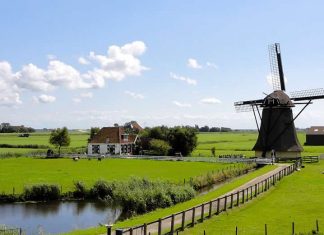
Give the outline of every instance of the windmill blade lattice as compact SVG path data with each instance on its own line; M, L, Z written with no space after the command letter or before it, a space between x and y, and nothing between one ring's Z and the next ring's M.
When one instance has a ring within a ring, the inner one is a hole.
M324 90L323 88L319 88L317 89L311 89L307 90L295 91L290 93L291 97L291 99L295 101L304 100L322 99L324 98Z
M271 74L273 90L281 90L280 76L278 63L277 56L277 48L279 48L279 45L273 44L272 44L268 46L269 51L269 55Z

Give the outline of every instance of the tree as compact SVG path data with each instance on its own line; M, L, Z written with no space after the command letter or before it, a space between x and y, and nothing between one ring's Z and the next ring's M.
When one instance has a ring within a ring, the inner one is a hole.
M164 156L168 155L169 152L171 148L167 141L163 141L165 140L152 139L149 143L150 147L150 149L153 155Z
M69 146L70 144L70 137L68 131L69 130L65 127L61 128L63 129L59 128L58 128L52 131L50 136L49 143L54 145L59 148L59 157L61 153L61 147L64 146Z
M172 148L173 153L175 153L179 152L183 155L186 156L192 152L197 145L197 139L196 132L195 128L185 127L175 127L169 129L168 140Z
M217 148L213 147L211 149L212 156L215 157L215 153L216 149Z
M100 128L98 127L91 127L90 130L90 136L88 140L89 143L93 137L99 132Z

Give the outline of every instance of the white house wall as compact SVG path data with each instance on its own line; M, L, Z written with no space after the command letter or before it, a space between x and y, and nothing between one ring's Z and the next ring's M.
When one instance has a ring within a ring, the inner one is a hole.
M92 146L95 145L99 145L99 149L100 153L98 154L108 154L108 149L107 151L108 146L115 145L115 153L113 154L120 154L121 150L121 144L117 143L118 144L110 144L94 143L90 143L92 144L88 144L88 154L91 155L97 154L98 153L93 153L92 150Z

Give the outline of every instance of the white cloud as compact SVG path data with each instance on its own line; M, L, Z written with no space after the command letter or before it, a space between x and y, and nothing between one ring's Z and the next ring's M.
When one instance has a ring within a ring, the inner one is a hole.
M56 56L52 54L48 54L47 57L48 60L55 60L57 57Z
M56 97L48 95L43 94L37 97L34 97L34 100L38 103L52 103L56 101Z
M78 60L79 63L83 65L87 65L91 63L86 59L83 57L79 57Z
M130 96L135 99L144 99L145 98L144 95L137 93L136 93L129 91L125 91L124 93L129 96Z
M144 42L140 41L135 41L121 47L114 45L109 47L106 55L98 55L93 52L90 52L89 57L92 60L97 62L101 67L92 71L91 76L94 76L106 79L110 79L119 81L124 79L127 76L140 76L143 71L148 70L148 68L142 65L140 60L136 57L143 54L146 50L146 46Z
M140 76L143 72L149 68L143 66L138 57L146 52L146 46L144 42L140 41L135 41L120 47L115 45L109 47L107 55L97 55L93 52L90 52L89 59L97 62L100 67L94 67L86 72L82 73L74 67L59 60L53 55L48 55L49 62L47 68L40 68L31 63L24 65L20 71L13 72L10 63L0 61L0 105L12 106L21 103L20 98L20 94L25 90L36 92L47 92L57 88L78 89L84 89L103 88L105 85L105 79L122 80L129 76ZM83 65L91 62L80 56L79 61ZM92 94L88 93L85 98L91 98ZM37 96L37 100L42 101ZM141 99L141 96L136 97Z
M80 97L85 98L92 98L93 97L93 93L91 92L85 92L87 93L82 93L81 92Z
M0 61L0 105L3 106L14 106L22 103L20 99L19 89L16 83L17 78L15 74L13 74L11 66L8 62L4 61Z
M206 62L206 66L209 67L216 69L220 68L215 64L211 62Z
M74 103L81 103L82 99L80 98L74 98L72 99Z
M190 58L189 57L187 64L187 66L193 69L201 69L202 67L197 61L196 59Z
M173 101L172 103L177 106L180 107L186 107L187 108L191 107L191 104L187 103L182 103L178 101Z
M189 84L190 85L196 85L197 83L197 81L193 79L186 77L177 75L173 73L170 73L170 77L176 80L184 81L185 82Z
M209 97L211 98L205 98L200 100L201 103L208 104L218 104L222 102L220 100L213 97Z

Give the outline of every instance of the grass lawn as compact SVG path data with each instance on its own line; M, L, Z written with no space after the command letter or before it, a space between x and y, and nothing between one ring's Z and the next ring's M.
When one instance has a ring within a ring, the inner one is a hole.
M167 208L163 209L159 209L155 211L142 215L136 216L130 219L124 221L118 222L114 225L114 228L123 228L132 226L139 225L153 221L158 219L172 214L192 207L211 200L216 198L224 194L253 179L258 176L275 169L275 166L267 166L260 169L243 176L235 179L204 195L197 196L193 199L183 203L180 203L174 206ZM96 227L83 230L72 231L66 234L73 235L86 235L101 234L105 233L105 227ZM196 234L195 232L190 234Z
M250 157L254 155L254 151L251 150L256 142L258 136L258 132L226 132L222 133L198 133L198 144L195 150L193 151L192 156L201 156L206 157L211 156L211 148L215 147L216 151L216 155L233 154L242 154ZM310 155L318 155L324 152L324 146L303 146L306 140L306 136L305 132L298 132L298 138L300 142L304 149L303 156Z
M31 133L29 137L18 137L18 133L0 133L0 144L22 145L28 145L32 144L39 145L43 145L52 146L49 144L49 140L50 132L40 133L35 132L37 133ZM87 139L89 138L89 134L87 133L81 133L73 132L71 133L70 134L71 140L70 147L80 147L87 146Z
M225 168L233 164L192 162L140 160L118 159L106 159L102 161L82 159L76 162L71 159L47 159L25 158L8 158L6 159L0 159L0 192L11 193L14 186L16 193L22 192L24 186L37 183L54 183L62 186L62 192L72 190L74 181L83 181L87 186L91 186L97 179L114 180L123 180L132 176L143 177L154 179L168 180L174 182L183 182L184 179L188 180L191 177L206 174L207 172Z
M235 226L238 226L239 234L264 234L264 225L267 224L268 230L268 234L291 234L293 221L295 224L295 230L298 234L301 232L311 232L315 227L315 222L318 218L320 225L320 231L324 232L324 173L324 160L317 164L306 164L306 168L287 177L286 177L273 188L262 196L239 208L234 209L215 217L200 224L191 229L186 229L182 234L203 234L204 229L207 234L235 234Z

